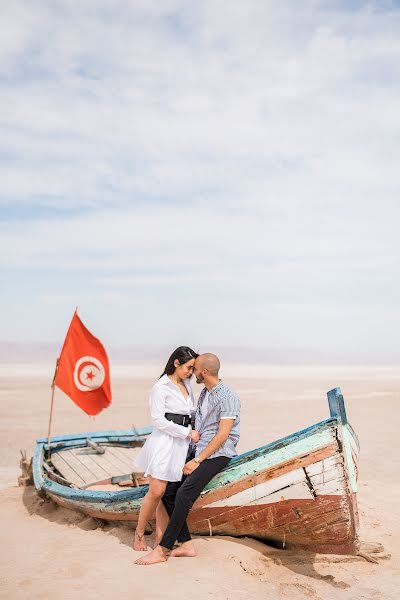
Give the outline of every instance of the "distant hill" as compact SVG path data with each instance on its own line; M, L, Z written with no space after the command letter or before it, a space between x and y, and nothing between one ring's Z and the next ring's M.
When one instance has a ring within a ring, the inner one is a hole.
M221 346L213 347L193 348L197 351L212 351L218 355L223 363L250 365L258 364L295 365L321 365L338 364L361 365L397 365L400 361L400 356L385 355L381 353L374 355L369 351L356 355L345 350L341 352L334 352L329 349L325 350L313 351L301 349L277 349ZM61 344L53 342L20 342L0 341L0 363L44 363L55 361L61 350ZM110 347L106 348L111 363L140 362L146 362L163 365L174 348L162 346L149 346Z

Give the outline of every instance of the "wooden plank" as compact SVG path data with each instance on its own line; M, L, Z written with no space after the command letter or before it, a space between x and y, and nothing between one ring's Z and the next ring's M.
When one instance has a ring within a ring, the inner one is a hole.
M107 446L107 451L114 456L127 465L133 472L134 458L139 453L140 448L132 448L128 449L112 446Z
M357 434L354 430L350 423L348 422L346 425L346 427L349 431L358 449L358 451L360 450L360 446L359 439Z
M359 447L358 442L354 437L352 433L352 430L347 426L346 425L346 430L347 436L350 442L351 448L354 455L358 457L359 453Z
M317 496L332 495L348 495L348 490L345 478L343 476L341 479L328 482L324 484L316 485L313 486Z
M212 508L220 506L233 507L264 505L280 502L285 500L304 499L314 499L314 497L310 490L310 489L305 480L304 471L303 474L303 480L299 480L295 483L283 488L267 494L260 496L256 489L263 486L255 486L254 493L252 489L248 489L225 500L225 504L217 502L209 505L207 508Z
M299 482L305 481L305 474L303 469L295 469L285 474L252 486L226 498L209 504L208 507L211 508L219 506L238 506L253 503L260 499L264 500L266 496L272 494L276 491Z
M338 452L333 456L318 462L312 464L306 467L307 474L311 477L315 475L320 474L334 468L339 465L343 468L343 458Z
M111 476L118 475L124 475L129 473L129 470L126 465L119 463L115 464L115 456L114 458L107 452L103 455L92 455L92 459L101 467ZM131 472L134 470L132 468Z
M61 474L63 477L78 487L80 487L86 483L81 476L65 461L61 455L63 453L53 453L51 456L51 462Z
M117 448L122 456L124 456L126 460L128 460L130 463L132 465L137 455L140 452L141 448L140 446L133 448Z
M310 480L313 485L323 485L329 482L342 479L344 476L344 472L342 468L337 467L309 477Z
M47 476L51 479L63 485L69 485L67 486L73 485L73 484L60 475L54 471L53 467L51 467L45 462L43 462L43 468L46 472Z
M314 499L314 497L310 490L309 486L304 482L300 482L290 486L251 503L259 505L264 504L269 504L283 501L287 500L308 499Z
M82 449L74 449L69 451L74 454L78 460L92 472L93 476L96 480L102 480L108 478L109 474L100 466L96 462L93 458L93 455L82 453Z
M356 453L358 457L358 452L354 445L354 439L348 427L343 427L342 432L342 439L343 449L345 461L345 465L349 481L349 487L351 492L357 492L358 489L357 484L357 479L356 464L353 458L353 454Z
M272 533L278 529L287 534L291 531L304 535L312 529L320 527L324 522L327 526L332 522L336 522L348 516L348 502L342 506L342 501L337 497L328 498L291 499L268 505L252 505L230 508L231 507L209 509L208 507L196 511L193 508L188 517L188 522L192 532L208 533L210 526L214 532L224 532L230 535L255 535L259 537L273 537Z
M95 481L97 479L96 475L75 456L72 450L66 450L60 453L62 457L77 474L84 480L85 484Z
M117 474L126 474L130 472L132 473L133 471L133 464L128 465L122 460L117 456L113 455L109 450L109 448L107 448L107 450L104 456L114 467L114 469L118 469L122 471L122 472Z

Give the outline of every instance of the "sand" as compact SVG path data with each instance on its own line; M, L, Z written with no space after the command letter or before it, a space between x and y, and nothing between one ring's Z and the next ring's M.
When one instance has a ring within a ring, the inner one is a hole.
M360 436L361 447L359 503L362 540L382 543L386 549L376 565L357 557L341 557L276 550L250 539L235 539L227 537L194 538L199 557L192 559L176 558L155 567L138 567L132 563L139 554L131 550L132 526L107 524L100 529L92 519L39 499L32 488L18 488L17 483L20 447L32 456L35 438L46 434L50 399L51 365L2 365L0 372L0 401L1 411L0 434L0 517L1 531L0 598L15 599L55 598L59 600L78 598L175 598L181 596L197 599L214 598L239 600L248 598L389 600L399 598L400 574L399 545L400 532L399 437L400 371L387 367L228 367L223 374L227 383L239 393L242 401L242 434L239 450L244 451L296 431L329 416L325 392L338 384L344 393L349 420ZM113 405L93 420L88 417L60 392L56 391L53 434L141 426L148 423L148 393L157 370L150 367L120 365L113 369Z

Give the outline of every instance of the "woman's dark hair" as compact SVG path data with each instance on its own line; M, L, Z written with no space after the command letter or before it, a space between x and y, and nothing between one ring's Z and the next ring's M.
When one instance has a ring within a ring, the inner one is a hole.
M200 355L194 351L190 347L184 346L180 346L172 353L168 360L164 370L160 377L161 378L164 374L171 375L175 372L174 360L178 360L180 365L182 365L188 362L194 358L195 359Z

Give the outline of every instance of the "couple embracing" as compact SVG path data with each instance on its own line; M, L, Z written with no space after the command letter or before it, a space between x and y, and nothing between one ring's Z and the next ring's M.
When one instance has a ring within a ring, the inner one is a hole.
M189 347L181 346L172 353L160 378L152 388L150 399L151 418L153 430L136 459L136 467L150 477L149 489L143 500L135 534L134 549L138 551L148 551L144 536L146 523L156 514L156 542L153 550L134 562L140 565L148 565L166 561L169 557L196 556L196 551L191 539L186 519L191 507L209 481L226 466L237 453L236 446L239 439L240 421L240 399L219 377L220 363L218 357L210 353L198 355ZM205 384L195 411L194 398L190 380L194 373L198 384Z

